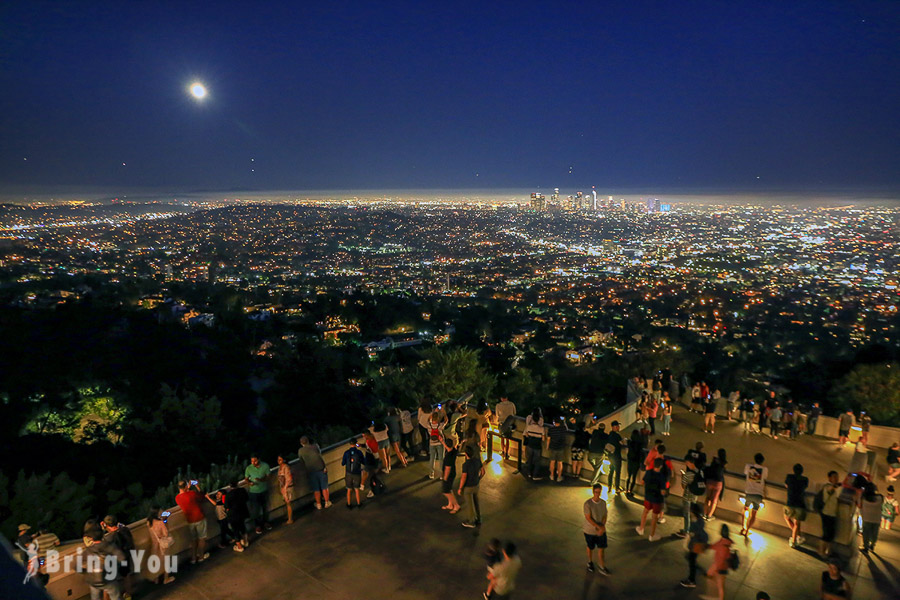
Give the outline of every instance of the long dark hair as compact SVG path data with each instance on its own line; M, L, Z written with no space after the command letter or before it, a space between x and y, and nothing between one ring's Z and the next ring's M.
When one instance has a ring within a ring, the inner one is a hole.
M154 520L161 520L159 515L162 508L156 506L152 506L149 511L147 518L147 523L148 527L152 525Z

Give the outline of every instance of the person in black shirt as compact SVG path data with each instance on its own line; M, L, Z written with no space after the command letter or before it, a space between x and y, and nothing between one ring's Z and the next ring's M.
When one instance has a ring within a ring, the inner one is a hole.
M580 477L585 453L588 452L590 442L591 434L586 431L584 421L579 420L575 426L574 438L571 446L572 470L573 475L576 479Z
M618 421L611 422L611 431L606 440L606 449L610 464L608 479L608 486L618 492L624 491L620 484L620 479L622 467L622 448L623 442L620 432L620 425Z
M784 511L784 518L792 532L789 541L791 548L801 545L805 540L801 535L801 525L806 517L806 507L804 495L809 483L808 478L803 475L804 467L799 463L794 465L792 473L787 475L785 481L787 488L787 499Z
M455 441L452 437L443 437L442 442L445 448L445 452L442 464L442 491L447 499L447 504L441 508L450 511L450 514L455 514L461 508L453 492L453 485L457 474L456 463L458 452Z
M249 496L248 491L235 480L225 494L224 502L227 513L227 518L230 528L238 542L235 546L236 552L239 545L242 549L249 546L249 538L246 526L246 520L250 517L248 508Z
M821 409L818 402L815 402L810 409L806 424L806 433L809 435L814 435L815 433L817 421L821 413Z
M458 493L466 498L470 511L471 519L462 523L463 527L474 528L481 524L481 519L478 495L479 483L485 472L483 465L480 458L480 452L470 447L466 447L466 460L463 465L463 471L460 481Z
M667 479L663 472L665 465L665 458L656 458L652 470L646 472L644 478L644 486L645 502L640 525L635 529L639 535L644 536L646 522L648 514L652 512L652 519L649 540L653 542L660 540L661 536L656 534L657 523L664 509L665 497L667 493Z
M591 486L599 482L602 473L601 469L603 461L606 457L606 448L608 435L605 430L605 424L600 423L591 435L589 447L589 461L594 469L594 473L591 482Z
M643 460L645 446L643 437L637 429L634 429L627 445L627 467L626 490L627 494L632 494L636 483L636 478Z
M900 442L894 442L888 450L887 455L887 461L889 469L886 478L889 481L896 481L896 479L900 474Z
M703 470L706 465L706 454L703 452L704 446L703 442L698 441L695 445L695 449L691 449L686 452L688 456L692 457L694 464L699 470Z
M709 433L714 433L716 418L717 399L711 398L706 398L704 404L704 432Z
M828 569L822 573L820 593L823 600L837 600L851 597L851 587L844 577L842 576L839 558L835 557L829 560Z

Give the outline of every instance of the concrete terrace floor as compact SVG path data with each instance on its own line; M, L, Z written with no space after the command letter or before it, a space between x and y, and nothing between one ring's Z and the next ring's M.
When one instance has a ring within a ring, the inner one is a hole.
M486 583L482 551L492 537L516 541L524 565L513 597L520 599L696 598L705 591L702 579L695 590L681 588L677 583L687 574L681 540L672 535L682 524L671 508L667 523L659 527L664 539L653 544L633 531L641 515L641 505L620 495L609 501L607 564L613 576L586 573L584 544L581 529L583 501L589 497L588 484L570 479L563 483L531 483L512 473L516 467L494 460L481 485L482 528L473 531L460 526L466 507L456 516L441 510L440 482L429 480L424 462L393 470L386 478L389 493L366 502L363 509L345 510L343 491L334 495L335 505L328 510L299 509L293 525L281 525L257 539L243 555L222 549L201 565L186 568L172 585L151 588L140 597L156 600L333 599L479 599ZM785 537L755 532L746 540L733 536L742 558L740 570L727 575L726 599L751 600L759 590L766 590L772 598L817 599L820 575L826 566L812 551L789 549ZM780 473L795 461L805 462L814 482L840 455L820 440L793 442L730 434L728 424L720 423L715 436L705 436L708 451L726 445L733 465L742 464L758 449L768 456L773 473ZM879 543L881 552L868 561L855 552L845 573L854 589L854 598L891 598L900 594L900 556L895 537ZM700 416L679 412L666 443L678 454L703 435L696 426ZM715 541L720 520L706 526ZM710 555L700 557L701 570L708 568Z

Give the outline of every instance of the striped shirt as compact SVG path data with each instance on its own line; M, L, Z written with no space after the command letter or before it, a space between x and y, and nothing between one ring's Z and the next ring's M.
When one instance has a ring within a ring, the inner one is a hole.
M38 553L40 557L45 557L48 550L58 545L60 541L57 535L53 533L42 533L35 538L38 548Z
M690 485L693 483L698 472L693 470L685 469L682 475L681 482L683 492L682 495L684 502L689 503L696 501L696 497L690 490Z
M558 425L554 425L550 427L548 432L549 442L549 449L558 450L563 449L566 445L568 430L564 425L560 424Z

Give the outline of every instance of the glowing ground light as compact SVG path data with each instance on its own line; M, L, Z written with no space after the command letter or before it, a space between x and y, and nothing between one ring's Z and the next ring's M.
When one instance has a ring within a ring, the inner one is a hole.
M190 85L190 92L197 100L202 99L206 97L207 91L204 85L198 82L196 82Z

